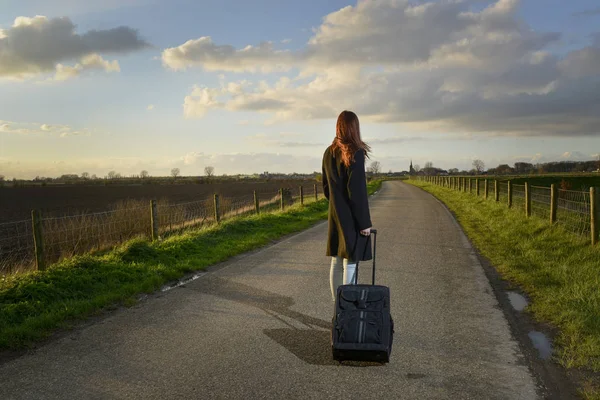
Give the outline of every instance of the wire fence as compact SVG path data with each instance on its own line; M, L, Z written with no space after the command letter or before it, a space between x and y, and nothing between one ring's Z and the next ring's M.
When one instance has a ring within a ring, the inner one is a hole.
M546 187L531 186L531 214L539 217L545 219L550 220L551 202L551 189Z
M34 263L34 245L32 220L22 220L0 224L0 272L5 271L9 273L18 272L22 269L25 269Z
M505 204L509 203L508 202L508 183L504 182L499 182L498 186L499 196L499 201Z
M523 185L513 184L511 188L512 192L512 207L515 208L519 208L524 209L525 207L525 185Z
M505 204L510 204L513 209L522 210L525 216L527 194L529 198L531 215L561 225L566 229L579 235L593 236L592 244L599 240L599 227L595 228L595 234L591 235L592 227L592 213L599 215L600 210L593 210L590 191L575 191L556 188L554 192L556 203L552 201L553 189L549 187L531 186L526 190L526 185L510 184L510 194L509 190L509 183L497 181L498 201ZM485 196L485 184L488 183L488 199L495 199L496 181L489 179L482 179L476 180L469 178L464 181L457 177L451 177L443 179L432 179L426 177L421 179L459 191L461 182L471 183L472 189L466 191L473 194L477 193L476 186L478 182L480 198ZM595 207L600 208L600 204ZM600 216L595 218L600 219Z
M158 204L157 208L159 231L159 237L163 238L173 234L177 234L188 228L196 227L200 227L204 225L214 223L215 219L214 212L214 201L212 197L196 201L174 204Z
M151 202L132 200L119 203L110 210L103 212L53 217L41 217L38 222L42 242L38 254L46 265L80 254L108 250L130 239L153 237L153 217L158 230L154 233L160 240L191 228L198 228L231 218L259 213L270 213L299 203L308 204L323 197L320 185L306 187L284 188L278 191L259 191L237 196L213 196L194 201L171 204L165 200L157 200L154 211ZM22 220L0 224L0 274L16 273L36 269L35 220Z
M558 197L558 213L560 217L556 220L567 229L575 233L582 234L589 234L590 232L591 209L590 202L590 192L584 192L565 190L559 190Z

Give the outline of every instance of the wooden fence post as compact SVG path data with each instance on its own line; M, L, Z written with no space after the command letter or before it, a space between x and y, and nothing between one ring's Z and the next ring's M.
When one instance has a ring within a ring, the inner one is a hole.
M34 248L36 260L36 270L42 271L46 269L44 253L43 232L41 217L41 212L38 210L32 210L32 224L34 240Z
M513 203L513 196L512 185L512 181L509 180L508 183L508 207L511 208Z
M315 201L318 201L318 197L317 184L314 184L314 189Z
M158 240L159 232L159 224L157 206L157 202L154 198L150 203L151 219L151 237L152 241L154 241Z
M499 185L498 180L495 180L494 183L494 198L497 203L499 200Z
M303 207L304 203L303 187L304 186L300 185L299 190L300 199L300 203Z
M283 212L284 208L284 204L283 193L283 188L280 188L279 193L280 191L280 208Z
M218 194L214 194L214 210L215 220L218 224L220 221L220 205L219 196Z
M599 239L600 223L600 203L596 191L596 187L590 187L590 221L591 241L592 245L596 245Z
M531 216L531 197L530 186L528 182L525 182L525 206L526 216L529 217Z
M480 191L479 178L476 178L475 180L476 192L476 196L479 197L480 195Z
M260 213L260 209L259 198L256 190L254 192L253 190L254 199L254 203L256 215Z
M488 198L489 190L489 184L488 179L485 179L484 184L484 197L487 201Z
M557 219L558 197L558 191L556 190L556 186L555 184L551 184L551 203L550 218L551 224L552 224L556 223Z
M465 194L468 190L468 180L470 179L466 178L463 178L464 182L463 180L463 192L465 192Z

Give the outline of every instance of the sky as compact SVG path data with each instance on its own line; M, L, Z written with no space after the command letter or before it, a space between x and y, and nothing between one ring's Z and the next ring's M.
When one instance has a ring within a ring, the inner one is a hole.
M471 169L473 159L482 159L488 168L507 163L597 159L600 152L600 4L595 0L363 0L355 1L205 0L0 0L0 176L29 179L87 172L102 177L113 171L130 176L145 170L155 177L169 175L172 168L179 168L182 175L203 175L205 166L213 166L216 174L288 173L320 171L323 152L335 137L335 120L342 110L352 110L359 116L362 138L371 146L370 162L379 161L384 172L407 170L411 160L422 167L427 161L440 168Z

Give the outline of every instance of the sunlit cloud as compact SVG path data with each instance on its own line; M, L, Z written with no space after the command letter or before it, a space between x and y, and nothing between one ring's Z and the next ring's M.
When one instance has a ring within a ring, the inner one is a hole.
M263 113L269 116L265 123L270 124L293 120L334 119L342 109L353 109L366 121L401 125L407 129L420 132L441 131L456 134L465 132L493 136L554 136L597 135L600 128L600 40L562 55L552 53L551 48L561 40L561 33L534 30L518 14L519 0L498 0L479 11L473 11L469 1L415 3L404 0L358 1L358 3L327 15L303 48L296 50L277 50L269 42L239 48L214 42L211 37L203 37L163 51L163 63L168 68L177 70L197 67L209 71L266 74L276 71L291 71L273 83L235 80L227 81L221 73L219 87L195 87L184 101L184 117L201 118L214 109Z

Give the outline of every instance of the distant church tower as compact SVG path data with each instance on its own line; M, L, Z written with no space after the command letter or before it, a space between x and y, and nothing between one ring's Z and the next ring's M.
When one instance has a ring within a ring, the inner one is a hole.
M416 170L415 172L412 162L412 158L411 160L409 173L410 175L414 175L416 174Z

